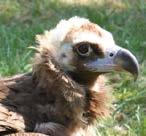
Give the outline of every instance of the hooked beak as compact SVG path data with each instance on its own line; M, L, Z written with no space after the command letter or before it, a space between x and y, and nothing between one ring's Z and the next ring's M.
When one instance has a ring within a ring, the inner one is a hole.
M90 62L87 64L85 64L86 68L87 68L91 71L96 72L102 72L100 73L115 71L120 71L124 70L131 73L134 77L134 80L136 80L138 76L139 72L139 66L138 62L136 58L131 52L126 49L122 48L118 46L113 47L115 48L105 51L105 54L104 58L99 58L98 60L98 58L94 61Z

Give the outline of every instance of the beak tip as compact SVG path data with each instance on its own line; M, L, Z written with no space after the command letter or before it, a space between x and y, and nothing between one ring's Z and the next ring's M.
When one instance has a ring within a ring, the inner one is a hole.
M136 81L138 77L138 74L134 74L133 77L134 75L134 81Z
M116 58L117 57L116 63L120 65L123 69L129 72L133 75L134 79L134 81L136 81L138 77L139 73L139 64L135 56L129 51L125 49L121 49L117 54Z
M139 75L139 70L140 72L139 68L139 64L136 58L135 65L135 69L133 73L134 79L134 81L136 81Z
M139 75L139 65L137 68L137 71L133 74L134 78L134 81L136 81Z

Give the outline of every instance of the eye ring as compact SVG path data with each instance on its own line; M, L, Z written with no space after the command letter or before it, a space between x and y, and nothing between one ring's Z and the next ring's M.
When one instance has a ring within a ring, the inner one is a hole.
M82 43L82 44L77 45L76 49L77 53L81 56L89 56L91 52L91 49L90 44L86 43Z

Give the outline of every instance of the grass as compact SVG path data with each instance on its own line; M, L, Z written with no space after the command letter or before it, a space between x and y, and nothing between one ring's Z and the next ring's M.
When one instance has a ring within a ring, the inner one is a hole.
M32 56L32 51L26 47L28 47L35 44L35 35L53 27L57 24L60 19L65 18L69 18L72 16L76 15L89 18L92 21L100 25L104 28L112 32L117 43L119 45L127 48L136 55L140 63L140 75L137 81L133 82L132 78L127 74L111 74L110 79L111 77L110 83L112 83L114 87L114 91L115 99L113 103L114 107L114 111L112 115L108 118L104 120L97 124L97 136L146 136L146 68L146 60L145 62L146 54L146 0L81 0L77 1L69 0L5 0L0 0L0 76L8 76L12 75L16 73L21 73L26 72L30 70L30 59Z

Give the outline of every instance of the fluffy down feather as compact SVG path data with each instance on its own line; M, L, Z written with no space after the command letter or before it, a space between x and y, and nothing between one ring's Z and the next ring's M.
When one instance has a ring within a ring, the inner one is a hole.
M56 62L50 55L49 49L42 48L41 52L37 53L35 58L33 72L28 74L20 75L8 78L2 79L0 83L0 101L1 103L0 108L3 109L0 113L1 120L4 117L10 120L6 120L7 124L3 124L3 121L0 120L0 125L2 128L6 128L6 130L0 132L0 134L9 134L9 133L29 131L34 132L39 132L53 136L79 136L83 135L88 136L89 132L94 133L92 130L91 132L93 123L98 117L103 116L107 114L107 102L106 93L104 90L104 84L102 79L98 78L97 83L99 83L99 89L95 91L85 88L77 83L73 80L65 73L61 70Z

